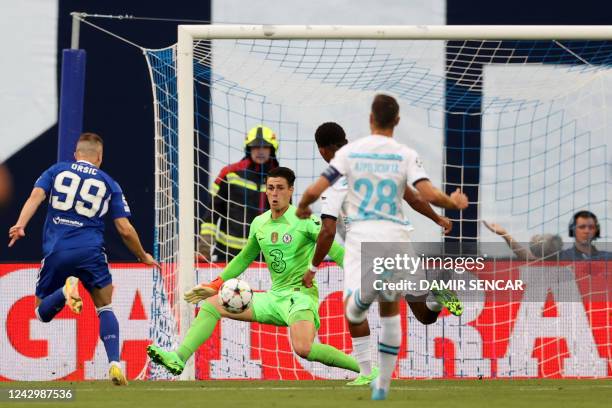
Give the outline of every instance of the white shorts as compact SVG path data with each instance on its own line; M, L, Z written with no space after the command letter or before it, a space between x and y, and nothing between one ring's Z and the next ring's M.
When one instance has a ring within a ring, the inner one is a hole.
M362 255L366 258L377 257L394 257L398 250L398 243L406 243L401 245L401 252L415 257L410 238L411 229L388 221L364 221L352 225L346 236L344 263L344 299L358 289L361 289L360 294L361 300L368 304L376 299L381 292L374 289L373 281L382 277L373 272L372 265L368 265L368 270L362 270ZM385 280L390 282L405 281L412 281L416 282L414 290L401 290L402 295L421 296L428 293L419 289L418 281L426 278L425 272L422 268L413 273L406 271L395 270L390 276L386 276ZM373 254L362 254L362 248L362 243L376 243L396 243L396 245L390 245L379 248L380 252ZM401 291L392 291L387 295L398 294ZM366 284L362 289L362 282Z

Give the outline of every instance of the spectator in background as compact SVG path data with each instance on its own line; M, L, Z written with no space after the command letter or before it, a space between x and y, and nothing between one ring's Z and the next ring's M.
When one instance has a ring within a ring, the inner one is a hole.
M560 255L560 260L605 260L612 259L612 253L598 250L593 243L601 234L599 222L595 214L589 211L583 210L574 214L569 224L568 232L569 236L574 238L574 244L572 247L562 251Z
M557 234L537 234L531 237L528 248L524 247L513 238L501 225L493 223L489 223L483 220L483 224L492 232L503 237L506 242L518 259L523 261L550 260L556 261L559 255L562 251L563 243L562 238Z
M271 129L262 125L258 125L252 128L247 134L244 141L245 157L240 161L224 167L219 174L212 185L211 192L212 199L210 211L205 215L200 230L200 238L198 248L200 259L219 262L230 262L246 244L250 225L254 218L270 208L266 196L266 177L269 171L279 166L276 156L279 145L277 137Z

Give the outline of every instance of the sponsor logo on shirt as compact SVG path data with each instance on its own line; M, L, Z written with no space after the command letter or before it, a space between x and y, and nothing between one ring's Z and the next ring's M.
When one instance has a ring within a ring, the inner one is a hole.
M54 224L59 225L65 225L75 227L82 227L84 223L79 222L79 221L62 218L59 216L55 216L52 220Z

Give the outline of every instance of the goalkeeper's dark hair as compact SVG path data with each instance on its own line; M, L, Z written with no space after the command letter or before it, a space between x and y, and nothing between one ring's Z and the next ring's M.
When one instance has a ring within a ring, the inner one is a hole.
M325 122L318 127L315 133L315 139L318 147L323 148L333 146L335 146L339 148L348 143L344 129L338 124L334 122Z
M371 110L375 124L382 129L389 129L394 127L399 113L399 106L395 98L388 95L379 94L376 95L372 104Z
M272 177L281 177L285 179L288 183L289 187L293 187L296 177L294 172L290 169L286 167L276 167L268 172L266 180Z

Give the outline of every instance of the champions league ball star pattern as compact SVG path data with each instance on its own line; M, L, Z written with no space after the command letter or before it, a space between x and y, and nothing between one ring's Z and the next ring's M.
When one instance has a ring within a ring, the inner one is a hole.
M231 279L224 283L219 292L218 299L221 306L230 313L240 313L246 310L250 306L253 295L253 292L249 285L246 281L239 279Z

